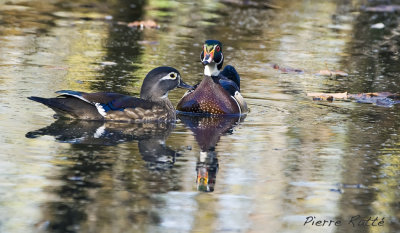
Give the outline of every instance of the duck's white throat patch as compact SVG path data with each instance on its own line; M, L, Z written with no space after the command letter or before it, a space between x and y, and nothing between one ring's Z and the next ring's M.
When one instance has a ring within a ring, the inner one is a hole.
M209 76L218 76L220 72L217 67L217 64L213 62L213 63L206 65L204 69L204 75Z

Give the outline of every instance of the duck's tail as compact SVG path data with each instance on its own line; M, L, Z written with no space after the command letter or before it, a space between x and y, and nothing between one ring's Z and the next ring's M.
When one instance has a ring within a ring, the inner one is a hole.
M80 99L73 97L68 96L64 97L50 98L45 98L32 96L27 98L28 99L41 103L47 106L55 111L57 115L62 117L79 119L96 120L104 119L98 112L95 106Z

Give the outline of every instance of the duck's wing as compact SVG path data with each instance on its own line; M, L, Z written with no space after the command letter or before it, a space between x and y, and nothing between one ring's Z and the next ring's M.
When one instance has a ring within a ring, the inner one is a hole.
M154 103L146 100L135 97L123 95L117 98L115 98L110 101L106 103L102 102L102 103L99 102L105 109L107 111L111 110L116 111L122 111L127 108L136 108L151 109L154 105Z
M59 91L55 93L63 94L61 96L71 96L82 100L86 102L96 106L100 106L104 107L103 111L122 111L127 108L135 108L139 107L145 109L152 109L152 102L144 100L139 98L121 94L117 93L97 92L99 93L88 93L73 91Z
M238 88L238 91L240 91L240 77L238 73L234 67L230 65L227 65L219 75L220 78L222 79L226 79L230 80L234 82Z
M248 108L246 103L243 97L240 92L240 77L233 66L227 65L221 73L220 72L219 78L219 82L224 89L230 93L230 94L236 101L240 107L241 111L241 113L246 113L248 112Z
M150 102L138 98L116 93L107 93L103 92L93 93L88 93L68 90L56 91L60 96L53 98L45 98L32 96L27 98L43 104L51 108L60 116L70 118L92 120L100 120L107 119L107 115L111 114L116 111L122 112L128 108L132 109L136 108L140 108L141 111L145 111L151 109L152 107Z
M73 97L81 100L94 105L96 103L100 103L104 104L112 101L116 99L125 97L126 95L121 94L117 93L97 92L98 93L88 93L76 91L68 90L63 90L55 92L61 96L66 97Z
M166 109L159 105L149 101L135 97L120 94L116 93L106 93L102 92L96 93L88 93L78 92L65 91L61 92L57 92L64 95L73 96L76 98L80 99L94 105L97 111L104 119L108 120L125 121L136 122L140 122L147 121L145 122L156 121L162 119L167 118L168 112Z
M232 96L234 96L236 92L239 92L240 90L239 88L234 81L224 78L220 78L218 81L221 86Z

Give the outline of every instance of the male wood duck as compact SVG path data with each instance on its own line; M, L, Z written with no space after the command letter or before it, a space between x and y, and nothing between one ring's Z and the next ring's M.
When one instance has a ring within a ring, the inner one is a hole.
M240 93L240 77L239 75L233 66L228 65L221 71L223 65L224 59L221 42L214 40L208 40L204 42L203 50L200 56L202 64L204 65L204 74L205 76L199 84L195 86L195 89L187 92L178 103L177 110L181 112L189 112L203 114L221 115L228 114L245 114L248 110L247 105Z
M140 93L140 98L125 95L117 93L108 93L104 92L92 93L88 93L68 90L56 91L61 95L55 98L27 97L30 99L43 104L53 109L61 117L89 120L108 120L132 122L168 122L175 121L176 117L176 112L172 104L168 98L168 92L178 87L191 89L192 87L183 82L179 72L175 69L171 67L159 67L152 70L148 73L143 81Z

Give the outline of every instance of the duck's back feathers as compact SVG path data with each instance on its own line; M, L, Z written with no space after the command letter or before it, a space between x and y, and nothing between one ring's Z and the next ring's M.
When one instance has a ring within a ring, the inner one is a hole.
M62 91L57 91L56 93L61 95L62 96L69 96L77 98L89 103L107 103L116 99L124 97L125 95L117 93L108 93L104 92L90 93L81 92L69 90L60 90Z
M239 92L240 92L240 77L238 73L234 67L230 65L226 65L222 72L220 72L219 77L222 79L227 79L233 81L236 85Z

